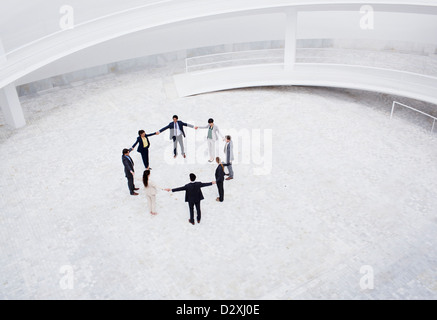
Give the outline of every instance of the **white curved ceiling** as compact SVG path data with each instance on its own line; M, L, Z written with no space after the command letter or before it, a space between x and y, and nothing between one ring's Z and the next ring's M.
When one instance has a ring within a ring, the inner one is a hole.
M374 6L375 10L397 12L437 14L437 1L428 1L418 0L414 1L400 0L370 1L354 0L345 1L335 0L302 1L292 0L219 0L215 1L193 0L115 0L95 0L91 1L77 0L67 1L74 10L75 29L62 31L59 26L59 20L62 15L59 10L65 4L65 0L3 0L0 5L0 34L5 52L3 63L0 58L0 88L5 86L30 73L61 58L94 45L135 32L175 23L224 15L240 14L253 11L264 12L273 12L283 10L287 7L296 6L305 11L346 10L359 10L360 6L365 4Z

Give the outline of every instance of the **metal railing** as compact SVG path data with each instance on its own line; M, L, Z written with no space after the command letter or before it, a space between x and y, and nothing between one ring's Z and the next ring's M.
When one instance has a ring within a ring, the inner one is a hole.
M185 59L185 72L201 71L234 66L239 66L259 64L266 65L264 64L278 65L284 62L284 48L278 49L262 49L239 51L235 51L202 55L191 57ZM334 54L340 49L330 48L298 48L296 52L296 64L304 65L315 64L364 67L377 70L387 70L394 71L436 79L436 75L427 74L424 70L400 70L392 65L381 65L379 55L364 61L360 60L356 61L349 56L349 62L345 64L345 56L339 56ZM351 53L346 49L345 53ZM378 54L384 54L384 52L378 52Z
M262 49L258 50L235 51L213 54L191 57L185 59L185 69L186 73L191 71L200 70L207 68L222 67L223 64L227 65L234 64L240 65L247 64L258 64L263 61L267 61L267 63L277 64L279 62L283 63L284 59L284 49ZM204 62L199 63L195 63L196 60L200 61L204 60ZM241 58L237 57L241 55Z
M433 122L431 132L432 133L435 126L435 121L436 123L437 118L424 112L409 106L398 102L397 101L393 101L392 108L391 112L390 119L392 119L394 111L394 109L396 105L400 105L401 106L409 109L424 115L433 119Z

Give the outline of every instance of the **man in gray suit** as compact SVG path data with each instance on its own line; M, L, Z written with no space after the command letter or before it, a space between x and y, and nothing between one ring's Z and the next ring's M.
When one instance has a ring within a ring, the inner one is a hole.
M224 148L225 158L229 174L226 174L230 177L226 178L226 180L232 180L234 176L234 174L232 166L232 161L234 160L233 147L233 143L231 140L231 136L228 135L224 138L226 138L226 143Z
M168 129L170 129L170 140L173 140L174 146L174 158L178 157L177 156L177 144L179 143L181 151L181 153L185 159L186 157L186 153L185 155L183 139L185 137L184 126L191 127L189 128L194 128L194 126L190 124L188 124L178 120L178 116L174 114L173 118L173 122L172 122L168 125L157 132L155 133L158 135L162 132Z

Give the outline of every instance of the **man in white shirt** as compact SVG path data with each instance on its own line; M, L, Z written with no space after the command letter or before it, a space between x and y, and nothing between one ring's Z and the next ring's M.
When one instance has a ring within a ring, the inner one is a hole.
M204 127L198 127L201 129L208 129L207 138L208 143L209 155L210 157L209 162L213 162L215 158L216 150L216 141L218 141L218 136L220 136L223 140L223 136L220 131L218 127L214 124L214 120L212 118L208 120L208 125Z

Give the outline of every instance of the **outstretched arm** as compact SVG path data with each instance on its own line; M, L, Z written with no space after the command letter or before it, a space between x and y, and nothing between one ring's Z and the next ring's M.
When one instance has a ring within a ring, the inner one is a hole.
M149 181L149 186L155 188L156 190L160 189L161 190L167 190L163 188L158 185L154 182L153 181Z
M137 139L133 146L128 150L131 151L136 147L136 146L139 142L139 139Z
M211 186L216 183L214 180L213 182L207 183L203 183L201 184L201 188L209 186Z
M193 125L186 123L182 122L182 125L185 126L192 128L195 128L194 125Z
M158 132L161 133L166 130L170 128L170 125L167 125L167 126L159 130L157 133L158 135Z
M215 126L218 134L223 140L224 138L224 137L217 126Z
M177 188L170 190L173 192L177 192L186 190L186 186L178 188Z
M146 134L146 137L148 137L156 135L158 133L154 132L156 133Z

